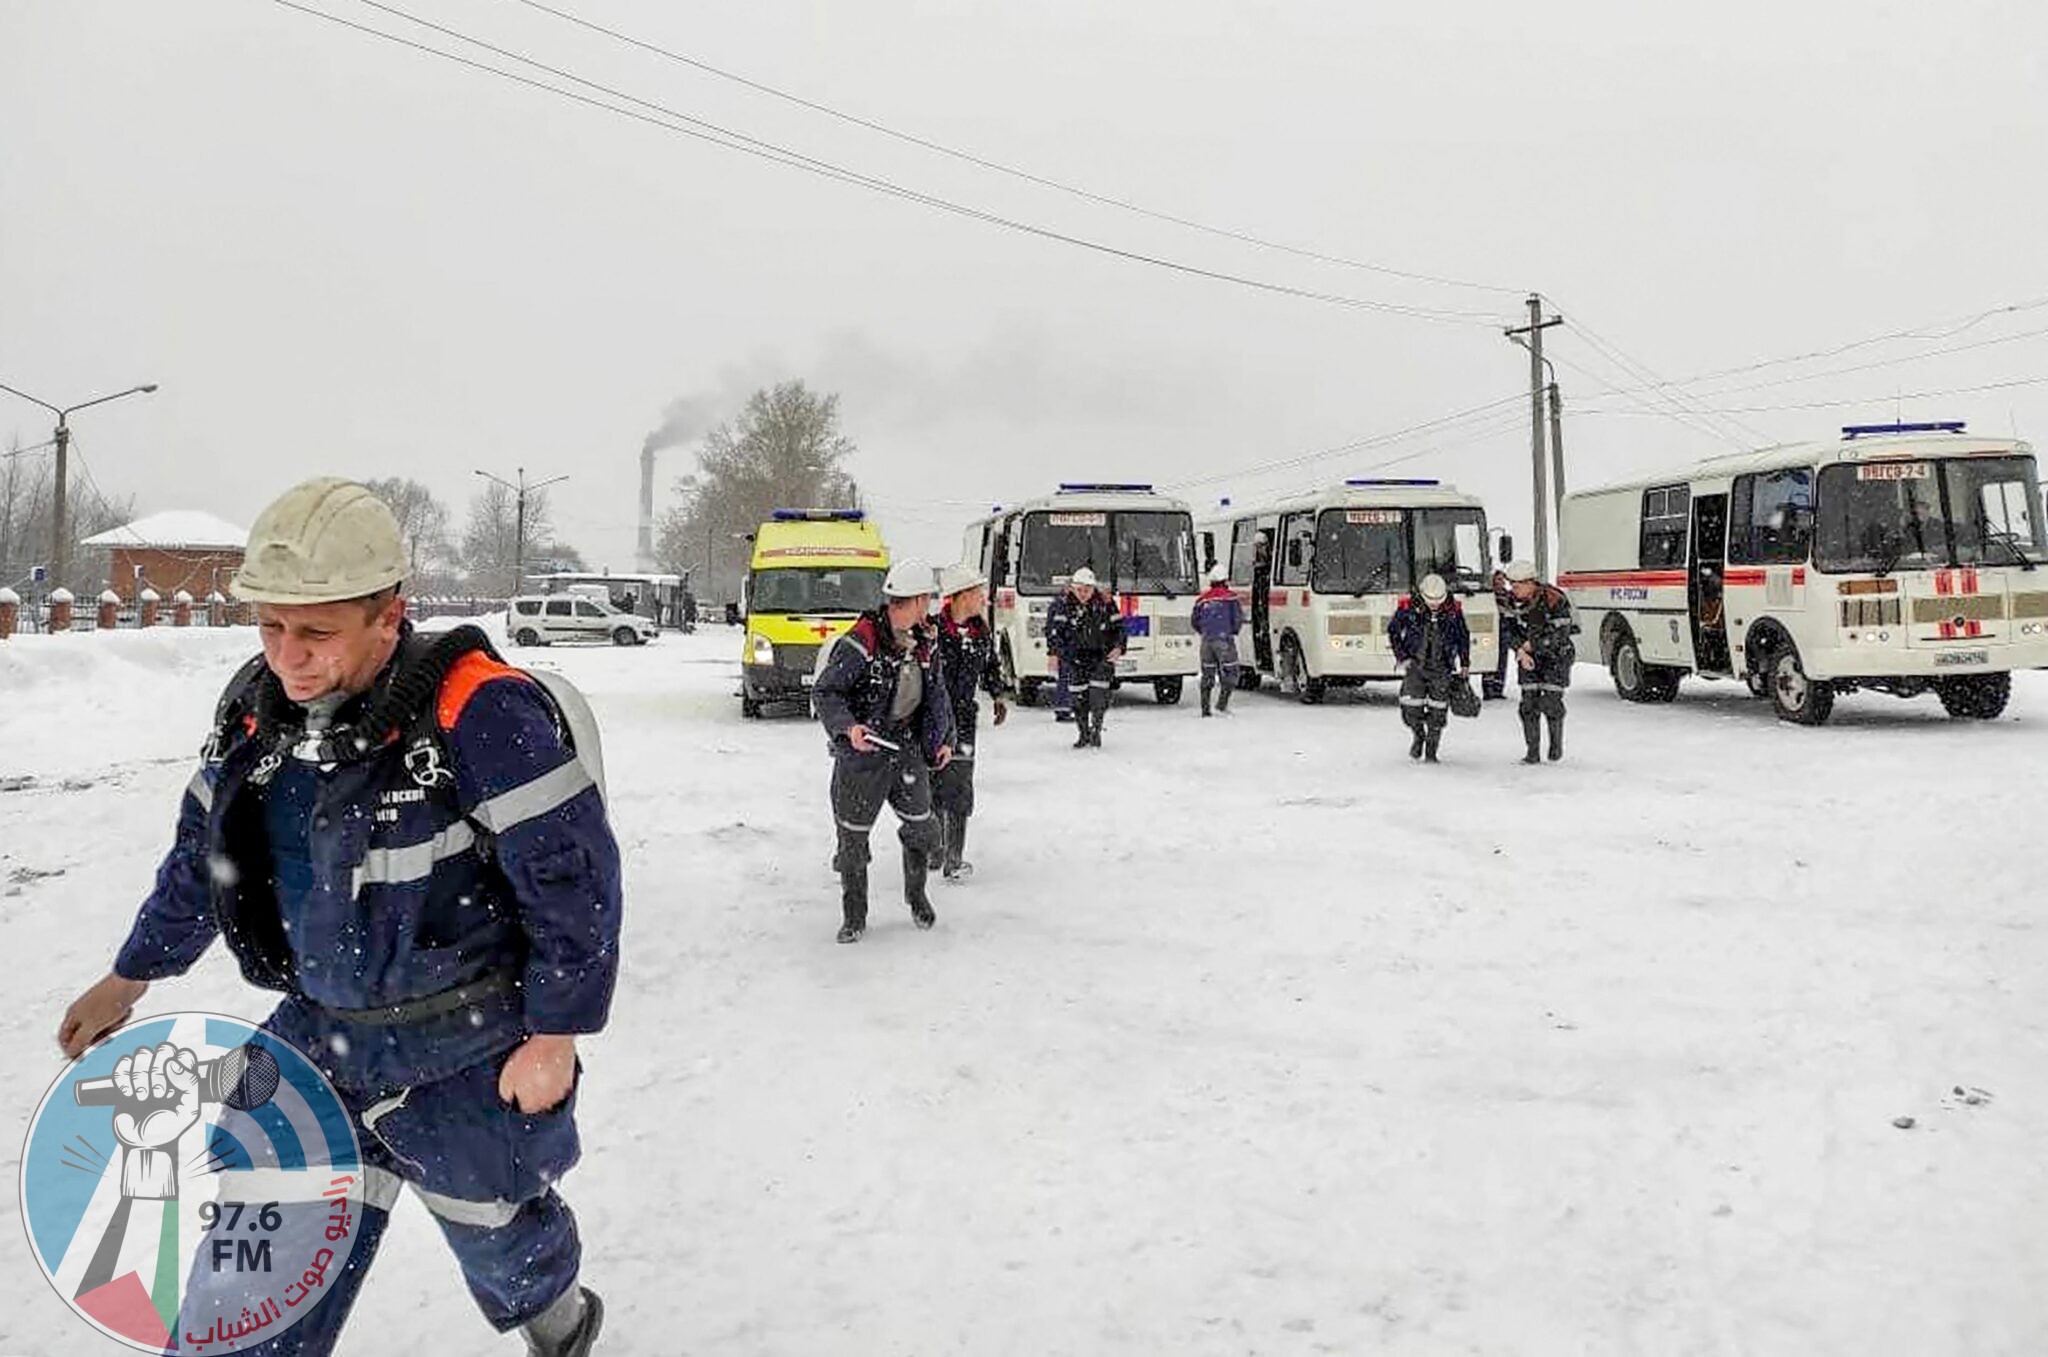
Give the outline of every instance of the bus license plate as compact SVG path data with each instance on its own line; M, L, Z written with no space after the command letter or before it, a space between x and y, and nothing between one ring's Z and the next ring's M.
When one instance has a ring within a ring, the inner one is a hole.
M1126 657L1118 660L1116 667L1118 673L1123 674L1134 673L1137 669L1138 661L1134 658Z
M1982 650L1939 651L1935 657L1936 667L1988 665L1990 659L1988 651Z
M807 688L813 686L815 679L815 675L810 673L805 673L800 675L800 686Z

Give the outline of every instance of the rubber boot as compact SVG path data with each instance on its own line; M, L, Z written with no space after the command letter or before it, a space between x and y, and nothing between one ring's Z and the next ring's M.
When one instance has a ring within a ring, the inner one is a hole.
M1234 679L1220 683L1217 701L1217 709L1220 714L1228 715L1231 694L1236 684Z
M1077 730L1077 736L1073 747L1078 749L1087 747L1092 743L1091 734L1091 727L1093 716L1091 709L1084 703L1076 705L1073 717Z
M1409 753L1410 760L1420 760L1425 752L1426 736L1423 728L1419 724L1411 726L1412 738Z
M1424 749L1424 761L1430 764L1439 763L1439 747L1443 729L1441 725L1431 724L1427 730Z
M603 1304L598 1294L587 1288L579 1288L580 1304L569 1309L577 1318L565 1333L549 1333L555 1322L556 1311L563 1308L564 1302L559 1301L545 1314L526 1326L523 1331L529 1357L587 1357L592 1352L604 1318Z
M1091 709L1090 744L1097 748L1102 748L1102 735L1110 700L1108 692L1100 689L1091 691Z
M964 859L964 848L969 818L961 815L948 816L947 829L946 866L943 874L950 880L961 881L973 875L973 866Z
M840 871L842 889L843 923L836 940L842 944L858 942L864 932L868 906L868 875L866 862L847 863L842 861Z
M1212 685L1205 683L1200 687L1200 706L1201 716L1209 718L1212 714Z
M1526 753L1522 763L1533 765L1541 762L1541 731L1542 717L1534 712L1523 714L1521 719L1526 746Z
M904 866L905 898L917 927L928 930L935 922L936 916L928 897L926 886L928 869L928 860L923 850L905 847L903 860Z
M1551 761L1561 761L1564 755L1563 732L1564 717L1560 714L1552 714L1547 717L1548 724L1549 740L1547 757Z

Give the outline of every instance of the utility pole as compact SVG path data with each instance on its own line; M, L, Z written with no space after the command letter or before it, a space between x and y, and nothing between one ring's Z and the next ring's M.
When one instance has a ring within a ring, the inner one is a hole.
M1505 332L1510 340L1527 348L1530 354L1530 383L1532 455L1533 561L1540 576L1549 577L1549 543L1548 522L1551 512L1546 486L1546 398L1545 361L1542 351L1544 329L1564 323L1561 316L1544 317L1542 297L1532 292L1527 298L1530 320L1526 326L1508 328Z
M510 595L517 595L523 586L527 507L528 497L569 478L565 475L528 485L523 466L516 469L518 479L517 485L478 468L474 473L513 492L515 496L516 508L515 567Z
M0 389L42 407L58 417L51 446L55 449L51 562L51 579L59 588L64 585L69 563L70 545L67 529L68 451L70 440L68 416L76 411L132 395L154 393L158 388L156 384L146 384L65 407L59 407L17 389L0 384Z
M1561 535L1562 515L1562 501L1566 493L1561 415L1561 395L1553 370L1552 377L1547 386L1551 459L1551 490L1556 523Z

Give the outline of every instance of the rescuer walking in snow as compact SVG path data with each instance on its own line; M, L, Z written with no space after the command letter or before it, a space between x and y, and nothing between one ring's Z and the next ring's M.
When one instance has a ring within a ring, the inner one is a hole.
M1125 624L1113 599L1099 587L1093 570L1084 566L1072 573L1068 591L1052 604L1047 621L1048 644L1055 635L1063 649L1058 653L1071 671L1078 733L1074 748L1100 747L1103 724L1110 705L1117 661L1124 655Z
M410 1187L439 1225L484 1316L500 1331L519 1330L538 1357L580 1357L591 1350L604 1315L597 1296L581 1285L578 1225L554 1184L577 1161L577 1038L605 1027L616 975L621 905L620 860L604 804L594 722L574 691L504 665L474 627L431 638L410 629L400 593L408 558L393 514L362 485L322 478L295 487L259 515L232 589L256 607L264 654L243 667L222 696L201 766L183 795L174 842L110 973L70 1006L58 1035L70 1056L121 1023L152 982L185 973L221 935L250 981L285 995L263 1026L320 1065L352 1118L364 1158L360 1225L344 1268L300 1321L249 1353L329 1354L375 1256L400 1187Z
M813 689L814 708L829 738L833 761L830 797L838 844L834 860L842 885L843 924L837 936L840 943L859 942L867 924L869 836L884 805L894 808L900 822L905 898L918 928L929 929L936 920L927 892L928 864L943 857L945 847L934 811L930 769L944 773L954 756L953 706L945 687L936 632L928 617L934 585L930 566L908 558L892 565L885 579L883 604L865 613L831 645Z
M1000 727L1008 717L1002 667L986 617L987 597L986 579L971 566L954 565L941 572L940 585L943 606L939 621L939 642L943 674L954 723L953 756L946 766L933 774L933 794L944 841L942 877L952 882L972 875L973 867L963 858L968 822L974 810L979 693L986 690L993 702L993 724Z
M1454 686L1465 681L1470 661L1470 631L1458 602L1450 597L1445 581L1436 574L1425 575L1415 595L1402 600L1388 628L1389 643L1403 673L1400 698L1403 719L1412 735L1409 757L1438 763L1440 741L1448 719Z
M1575 655L1573 610L1565 594L1554 585L1539 581L1533 564L1523 559L1510 563L1504 572L1510 587L1511 609L1503 619L1503 645L1514 649L1519 673L1520 715L1525 741L1524 764L1537 764L1543 759L1543 726L1548 723L1548 759L1562 760L1565 701Z
M1216 694L1216 710L1227 714L1232 693L1237 686L1239 673L1238 635L1243 623L1243 609L1235 593L1228 585L1228 569L1220 563L1210 568L1207 589L1198 597L1192 609L1191 622L1200 639L1200 704L1203 717L1211 716L1213 691L1220 685L1220 693Z

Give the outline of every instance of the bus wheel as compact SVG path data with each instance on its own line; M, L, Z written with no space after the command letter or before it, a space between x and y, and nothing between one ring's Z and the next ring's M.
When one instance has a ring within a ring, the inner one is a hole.
M538 644L539 638L537 633L531 628L521 628L513 637L515 644L522 647L530 647Z
M741 700L741 712L744 719L760 719L762 712L761 703L743 694Z
M1237 686L1241 691L1256 691L1261 686L1261 673L1253 663L1241 662L1238 669Z
M1994 719L2003 713L2009 700L2011 688L2011 677L2009 673L1952 677L1939 681L1936 686L1936 692L1946 712L1953 718L1985 720Z
M1627 701L1642 703L1668 703L1676 698L1679 674L1665 666L1651 665L1643 660L1636 639L1627 630L1621 630L1612 642L1610 659L1611 675L1617 694Z
M1291 635L1282 640L1279 667L1282 690L1305 704L1318 704L1324 700L1327 686L1325 680L1310 676L1298 641Z
M1774 711L1781 720L1814 727L1824 724L1830 716L1834 698L1834 691L1825 684L1816 682L1806 677L1796 649L1788 643L1775 649L1770 661L1769 690Z
M1041 681L1036 679L1023 679L1018 682L1016 689L1019 706L1032 707L1037 705L1040 693Z
M1154 681L1155 698L1160 705L1175 705L1181 701L1183 694L1183 679L1178 676Z

